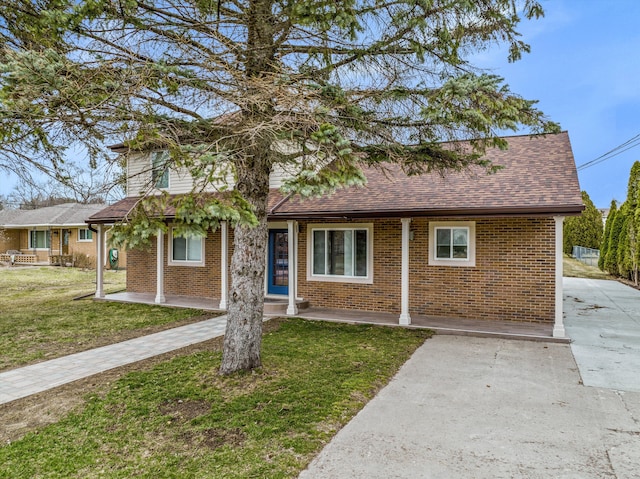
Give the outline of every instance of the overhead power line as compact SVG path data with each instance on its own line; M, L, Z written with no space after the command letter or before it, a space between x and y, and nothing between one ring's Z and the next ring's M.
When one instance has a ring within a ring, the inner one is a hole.
M608 160L628 150L640 145L640 133L625 142L619 145L611 150L588 162L582 164L577 167L577 170L580 171Z

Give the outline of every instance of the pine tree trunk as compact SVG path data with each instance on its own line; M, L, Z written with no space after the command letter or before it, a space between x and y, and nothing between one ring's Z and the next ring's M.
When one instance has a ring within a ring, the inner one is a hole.
M264 150L256 155L264 158L254 158L248 164L240 165L237 169L238 179L237 188L255 208L255 212L259 226L253 227L238 225L234 232L234 250L231 261L231 284L229 296L227 325L225 335L222 363L220 369L220 374L230 374L237 371L254 369L261 366L260 352L261 344L264 298L264 283L268 237L267 218L267 203L269 187L269 170Z

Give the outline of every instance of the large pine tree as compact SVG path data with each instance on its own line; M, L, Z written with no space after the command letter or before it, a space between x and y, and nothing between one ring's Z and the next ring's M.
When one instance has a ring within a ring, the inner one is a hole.
M259 366L267 231L267 198L270 172L279 166L298 173L286 186L286 191L313 194L366 181L359 167L394 162L412 174L487 164L480 159L487 146L508 146L497 135L524 125L535 131L557 131L532 102L512 93L499 77L481 72L469 61L473 54L497 44L507 44L511 61L529 50L516 29L521 19L542 16L542 9L536 0L339 0L164 0L160 1L104 0L17 0L0 3L0 51L1 165L18 170L30 162L35 168L57 171L64 169L65 148L80 142L94 158L104 153L103 142L124 140L133 149L168 149L172 167L187 167L199 181L192 192L173 204L184 230L199 235L225 218L235 226L228 322L221 373ZM134 215L121 231L135 245L166 226L157 207L154 215ZM205 186L233 176L234 192L212 198L199 195ZM440 141L471 139L472 150L445 149ZM318 162L331 166L318 170Z

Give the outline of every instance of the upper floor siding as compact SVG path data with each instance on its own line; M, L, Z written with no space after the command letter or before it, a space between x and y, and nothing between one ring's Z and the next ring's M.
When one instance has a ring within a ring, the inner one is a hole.
M194 186L194 181L187 168L168 168L166 181L159 181L158 171L154 175L153 152L147 153L131 154L128 159L127 166L127 177L126 194L131 197L158 194L163 191L172 194L186 194L191 192ZM279 188L288 179L295 176L297 168L293 165L286 167L279 165L275 165L270 176L270 188ZM221 181L217 184L207 185L204 191L213 192L222 187L233 188L234 180L231 174L226 174L226 181Z

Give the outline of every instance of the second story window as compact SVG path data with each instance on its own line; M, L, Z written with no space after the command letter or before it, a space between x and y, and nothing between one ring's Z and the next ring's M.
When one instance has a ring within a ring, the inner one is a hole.
M169 153L166 151L160 151L152 153L152 180L154 187L164 189L169 188L169 171L168 167Z

